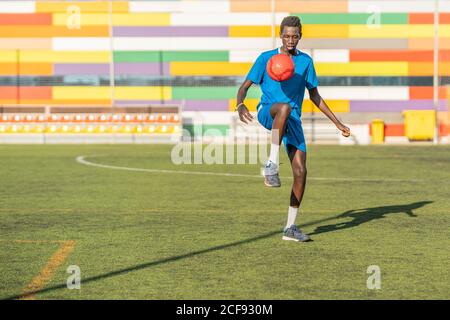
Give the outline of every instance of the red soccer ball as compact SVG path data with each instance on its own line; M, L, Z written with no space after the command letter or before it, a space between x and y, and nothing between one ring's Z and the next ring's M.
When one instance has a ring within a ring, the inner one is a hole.
M293 61L288 55L284 54L277 54L272 56L270 60L268 61L267 66L267 71L269 75L273 80L278 81L285 81L289 79L293 76L295 67Z

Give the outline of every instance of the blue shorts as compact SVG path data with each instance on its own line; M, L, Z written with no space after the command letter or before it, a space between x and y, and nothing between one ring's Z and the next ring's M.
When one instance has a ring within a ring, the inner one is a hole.
M297 109L293 108L287 122L285 132L283 136L283 143L288 153L289 151L289 145L294 147L306 153L306 144L303 132L301 119ZM270 114L271 105L267 104L259 104L257 116L259 123L267 129L272 131L273 119Z

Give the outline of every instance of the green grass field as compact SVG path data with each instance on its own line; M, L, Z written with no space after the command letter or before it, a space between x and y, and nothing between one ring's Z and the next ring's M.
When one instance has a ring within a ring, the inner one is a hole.
M201 171L258 176L260 165L175 165L170 162L170 145L79 145L11 146L1 145L0 150L1 191L0 196L0 299L18 298L52 258L60 245L56 241L75 240L75 246L52 272L35 295L35 299L450 299L450 146L414 146L310 146L308 156L308 184L297 223L315 240L306 244L281 240L281 231L286 221L291 178L284 178L280 189L265 188L261 177L198 175L124 170L87 166L76 161L77 156L84 155L88 161L117 167ZM81 290L66 289L67 269L72 264L81 268ZM381 271L381 290L369 290L366 285L369 265L378 265ZM283 150L281 176L290 176L290 168Z

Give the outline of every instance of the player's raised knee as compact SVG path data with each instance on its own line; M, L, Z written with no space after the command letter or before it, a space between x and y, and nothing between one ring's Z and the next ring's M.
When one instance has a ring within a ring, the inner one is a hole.
M282 103L284 104L280 104L279 111L281 113L285 115L289 116L291 112L291 106L287 103Z

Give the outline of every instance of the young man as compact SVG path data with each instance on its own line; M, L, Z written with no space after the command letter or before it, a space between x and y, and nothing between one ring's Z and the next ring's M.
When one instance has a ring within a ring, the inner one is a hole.
M299 18L295 16L288 16L283 19L280 30L280 35L282 42L282 47L269 51L263 52L257 59L240 88L237 95L237 109L241 121L245 123L252 121L253 117L244 103L247 92L252 84L259 84L263 94L257 108L257 116L259 123L272 132L270 155L264 170L265 185L271 187L277 187L281 185L278 173L278 154L280 145L283 140L291 163L294 180L291 193L287 222L283 236L283 240L310 241L309 236L296 227L295 222L299 207L303 197L306 180L306 145L302 128L301 118L301 110L305 89L308 89L310 98L317 107L327 116L347 138L351 131L336 118L320 95L317 88L318 82L312 59L306 54L296 49L302 34L302 26ZM295 73L289 80L278 82L270 78L266 70L267 63L272 56L281 53L291 56L295 66Z

